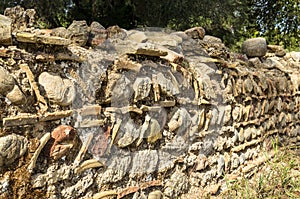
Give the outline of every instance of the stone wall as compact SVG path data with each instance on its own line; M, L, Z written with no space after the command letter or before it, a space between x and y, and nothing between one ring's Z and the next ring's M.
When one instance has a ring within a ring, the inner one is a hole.
M270 45L262 38L248 39L242 46L243 54L231 52L219 38L207 35L202 27L196 27L180 33L160 28L147 28L136 30L125 30L116 26L105 29L97 21L88 26L85 21L74 21L67 29L62 27L49 30L34 29L34 11L16 7L5 10L6 16L0 15L0 118L1 122L0 139L0 196L6 198L32 198L36 197L59 198L100 198L107 196L122 198L172 198L197 198L220 193L226 189L226 180L250 173L274 155L273 146L274 142L280 145L299 143L300 135L300 94L299 85L300 52L287 52L280 46Z

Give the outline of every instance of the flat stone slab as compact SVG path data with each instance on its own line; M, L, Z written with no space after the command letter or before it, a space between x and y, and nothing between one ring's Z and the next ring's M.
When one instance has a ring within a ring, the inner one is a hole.
M16 36L17 41L27 43L32 43L45 44L62 46L66 46L72 43L71 42L69 39L67 39L55 36L37 35L32 33L24 32L19 32L21 33L17 33Z

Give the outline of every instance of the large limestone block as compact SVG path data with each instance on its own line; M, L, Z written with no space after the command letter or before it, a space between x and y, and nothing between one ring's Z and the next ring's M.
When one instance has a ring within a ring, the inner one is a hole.
M247 39L242 45L242 52L246 54L249 57L261 57L265 55L267 51L267 44L265 38L253 38L251 39Z
M11 45L12 43L11 26L11 19L3 15L0 15L0 44L5 45Z

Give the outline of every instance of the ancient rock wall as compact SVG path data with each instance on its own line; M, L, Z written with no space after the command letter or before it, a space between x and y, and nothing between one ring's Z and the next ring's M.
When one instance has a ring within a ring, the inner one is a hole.
M242 174L246 175L273 155L273 144L286 144L299 143L300 133L300 94L299 85L300 52L287 52L280 46L268 45L263 38L248 39L243 45L243 54L231 52L219 39L205 34L205 29L198 27L181 32L157 28L146 28L138 30L125 30L115 26L106 29L95 21L89 26L83 21L75 21L66 29L61 27L49 30L34 29L34 11L17 7L9 9L4 13L11 18L0 15L0 42L0 118L1 122L0 153L0 196L6 198L33 198L37 196L51 198L100 198L107 196L122 198L158 198L167 197L198 198L205 195L217 194L226 188L226 180L235 178Z

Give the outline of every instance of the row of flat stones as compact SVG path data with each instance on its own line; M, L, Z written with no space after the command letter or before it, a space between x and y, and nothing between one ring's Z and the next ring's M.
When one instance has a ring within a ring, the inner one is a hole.
M225 104L224 110L218 109L216 113L211 105L211 110L206 111L213 119L210 121L217 121L214 117L222 117L224 122L219 132L206 130L202 132L204 142L195 143L190 147L190 151L199 151L204 148L208 149L210 144L205 142L205 137L211 135L216 136L216 140L213 144L214 152L200 153L195 160L192 154L185 161L189 164L193 165L196 161L198 165L202 165L196 169L200 172L194 173L191 177L190 184L196 186L200 185L204 186L217 179L224 173L229 173L236 170L248 160L255 158L263 150L267 150L270 144L268 137L273 135L278 134L283 138L287 137L290 142L297 142L299 139L300 126L298 122L300 118L299 109L300 105L299 82L297 78L299 67L299 60L285 56L286 57L272 57L265 59L253 58L244 66L241 64L234 68L219 68L222 72L222 81L219 82L224 89L223 104ZM20 152L12 154L9 151L1 156L3 164L5 158L13 157L9 163L25 153L27 143L27 139L14 135L10 136L2 137L1 140L6 139L11 143L15 139ZM169 183L166 189L169 196L175 196L178 192L175 187ZM181 172L176 172L171 177L171 182L178 183L179 178L185 179ZM262 54L253 54L256 56L263 56L266 52L263 44L259 43L260 47L263 46ZM3 144L0 147L8 148L10 147ZM224 152L230 149L230 153ZM215 124L210 123L211 127ZM203 170L209 167L209 170ZM12 84L16 84L12 80Z

